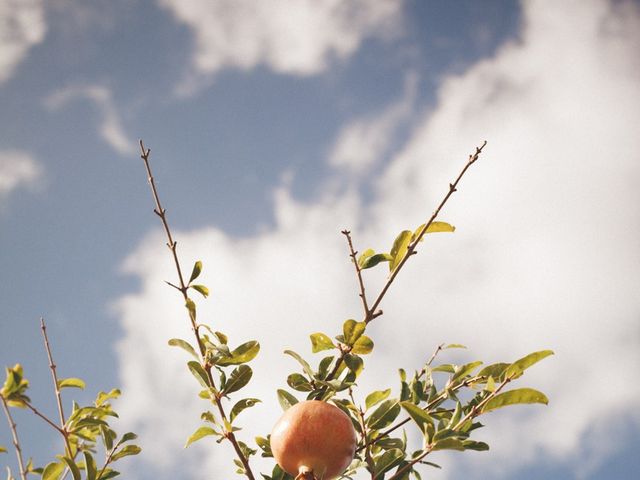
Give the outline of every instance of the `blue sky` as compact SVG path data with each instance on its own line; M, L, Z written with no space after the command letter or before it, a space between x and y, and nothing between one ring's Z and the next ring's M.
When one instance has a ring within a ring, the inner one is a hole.
M378 349L363 378L363 390L396 385L396 367L416 368L440 341L467 343L470 356L496 362L542 348L554 348L557 356L531 373L530 384L549 393L551 405L490 417L482 436L492 444L491 453L436 458L446 467L429 478L630 479L638 470L640 388L632 372L640 360L639 195L640 159L634 142L640 132L640 61L640 8L637 1L508 2L352 1L279 2L0 0L0 364L24 364L35 402L53 414L48 372L37 321L44 315L62 375L84 377L89 388L76 397L88 402L97 390L122 386L121 429L139 431L144 453L126 466L126 479L173 478L181 466L198 460L204 467L180 472L188 478L231 477L230 451L205 444L183 451L184 439L197 427L200 408L181 356L165 345L168 338L188 335L180 302L162 282L174 277L136 148L139 137L152 149L152 166L186 265L201 257L212 294L202 312L238 341L254 335L264 345L251 389L266 403L247 416L246 439L268 431L278 410L273 393L293 367L281 353L287 347L307 352L307 332L338 330L342 320L357 315L359 307L340 229L350 227L360 248L385 248L399 230L419 224L431 212L469 152L486 138L487 150L442 216L459 228L453 236L432 239L385 301L385 316L372 327ZM42 464L53 454L54 436L22 412L16 417L29 454ZM1 426L0 444L10 444L8 428ZM13 455L1 455L2 462L13 466Z

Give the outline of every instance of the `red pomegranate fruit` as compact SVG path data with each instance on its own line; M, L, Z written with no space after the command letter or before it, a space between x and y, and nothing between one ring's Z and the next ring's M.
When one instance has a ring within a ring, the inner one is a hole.
M271 450L279 466L298 480L331 480L337 478L350 464L354 456L356 448L356 433L349 417L336 406L322 401L312 400L298 403L289 408L278 421L274 427L270 438Z

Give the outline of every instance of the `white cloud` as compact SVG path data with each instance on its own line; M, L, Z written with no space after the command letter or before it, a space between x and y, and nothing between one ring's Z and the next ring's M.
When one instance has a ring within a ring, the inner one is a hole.
M406 120L412 112L416 97L417 79L416 75L409 75L405 82L405 90L402 98L388 107L384 111L374 115L353 121L342 130L329 156L329 163L334 166L343 168L348 171L357 174L372 169L389 150L390 145L399 126Z
M442 217L458 225L457 234L431 237L401 276L384 303L385 315L370 325L377 346L363 377L363 389L396 386L396 367L418 367L439 341L468 343L473 355L488 361L506 360L540 348L553 348L557 355L531 371L522 381L549 394L551 405L491 414L477 438L490 440L491 453L432 458L448 468L430 474L430 478L452 478L466 466L465 478L497 477L541 460L573 466L578 478L624 441L622 424L638 429L640 392L633 366L640 364L639 331L640 193L635 185L640 177L640 158L636 147L640 70L640 12L631 3L576 1L525 3L522 39L509 44L462 75L444 80L437 108L417 125L410 141L378 179L374 204L363 207L355 190L305 205L290 197L286 188L276 192L276 223L271 231L240 240L213 229L177 233L185 264L202 257L206 269L202 280L211 287L213 299L201 303L201 319L230 334L232 342L255 337L264 345L246 396L261 396L266 403L243 415L241 438L250 441L254 435L266 433L278 414L273 392L296 365L280 351L289 347L307 353L307 332L337 332L343 319L359 314L356 286L339 229L352 226L358 247L387 248L397 230L417 225L430 213L473 146L485 138L490 141L481 160L463 181ZM124 397L120 412L142 436L150 459L162 458L167 468L200 453L200 468L188 478L203 478L213 470L220 479L233 475L229 452L208 441L185 457L176 449L198 425L198 415L206 404L192 398L197 388L185 369L183 356L164 345L168 337L190 338L180 301L161 282L174 276L163 238L158 232L146 238L126 262L126 270L142 280L142 290L117 301L125 336L119 346ZM382 279L372 274L370 292Z
M24 186L29 187L35 186L42 177L43 171L42 166L28 154L24 152L15 150L0 151L0 199L4 199L16 189Z
M372 36L383 37L389 35L399 20L401 0L387 0L372 2L365 0L310 0L255 2L248 0L226 0L215 2L204 0L158 0L159 4L173 14L177 20L190 28L195 38L195 49L192 61L195 73L210 75L229 67L247 70L263 64L277 73L300 75L313 75L325 70L333 59L345 60L357 50L364 38Z
M47 29L45 20L43 0L0 0L0 84L6 82L13 74L17 66L24 58L30 48L43 40Z
M111 91L106 87L98 85L84 85L80 86L70 86L59 90L50 95L45 101L45 105L50 109L55 110L63 107L73 100L80 99L84 99L88 100L94 104L100 113L100 122L98 130L100 135L109 146L122 155L131 155L137 152L136 143L129 138L126 134L119 114L115 105Z

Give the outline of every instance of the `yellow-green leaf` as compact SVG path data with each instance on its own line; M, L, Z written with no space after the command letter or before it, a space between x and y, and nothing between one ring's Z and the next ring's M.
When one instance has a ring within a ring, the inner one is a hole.
M548 405L548 398L543 393L531 388L520 388L501 393L489 400L482 409L483 414L506 406L518 404L532 404L536 403Z
M209 294L209 289L205 285L197 284L195 285L190 285L189 289L190 288L191 288L197 291L206 298Z
M58 382L58 387L59 389L71 387L76 388L84 389L85 387L85 382L82 380L78 378L68 378L64 379L59 379Z
M550 350L542 350L529 354L513 363L508 367L505 373L505 377L517 378L522 375L525 370L543 359L549 356L554 354L554 352Z
M368 354L373 350L374 344L372 340L367 335L363 335L358 338L358 340L353 344L353 348L351 349L351 353L357 354L361 355Z
M368 409L382 401L386 399L390 395L391 389L387 389L383 391L375 391L366 396L365 403L367 409Z
M343 331L344 343L348 345L353 345L360 337L364 333L366 326L366 322L358 322L352 319L349 319L344 322L343 327Z
M312 352L315 353L325 350L333 349L335 346L331 339L327 335L323 333L317 332L319 333L314 333L310 335L310 339L312 344Z
M445 222L433 221L429 226L425 234L443 232L453 233L455 231L455 227ZM412 240L416 240L424 228L426 224L421 224L415 231L412 236ZM421 239L422 240L424 239L424 235Z
M64 471L65 467L65 463L55 462L50 462L44 469L42 476L42 480L58 480Z
M168 345L173 346L175 346L181 348L193 356L194 358L199 359L199 358L194 348L186 341L181 339L173 338L168 341Z
M187 364L189 369L193 375L204 388L211 388L210 381L208 375L200 363L195 361L191 361Z
M200 261L196 261L193 268L189 282L189 284L199 276L202 270L202 262Z
M240 365L234 369L224 387L223 392L226 395L234 392L239 390L245 386L250 380L253 373L251 368L247 365Z
M207 436L213 435L217 435L218 433L214 428L206 426L201 426L189 437L186 443L184 448L186 448L195 442Z
M389 264L389 270L392 271L396 268L407 254L408 247L412 239L412 232L408 230L404 230L398 235L394 241L390 254L392 258Z

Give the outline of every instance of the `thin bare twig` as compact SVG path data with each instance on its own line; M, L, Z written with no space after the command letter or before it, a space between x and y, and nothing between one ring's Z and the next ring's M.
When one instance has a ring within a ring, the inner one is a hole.
M351 236L351 232L345 229L341 233L346 237L348 244L350 254L349 255L351 258L355 268L360 290L359 295L363 304L363 306L365 317L369 317L369 310L366 297L365 288L360 266L359 265L356 257L357 253L354 249Z
M0 400L11 431L12 439L19 467L21 480L27 480L27 474L22 454L22 451L17 431L17 426L11 415L6 399L0 394Z
M64 437L66 438L66 432L60 427L52 420L35 408L31 403L25 402L24 405L37 416L39 417Z
M54 388L59 416L60 428L55 428L60 432L64 439L66 454L70 459L72 456L72 449L68 438L68 434L65 429L65 423L66 423L59 384L56 370L56 366L54 362L46 330L46 325L43 317L40 320L43 339L49 362L49 367L52 375L52 379L54 384ZM34 409L34 413L38 412ZM42 417L47 421L46 417Z
M172 254L178 277L179 282L179 286L171 285L182 293L185 303L189 298L187 292L189 286L185 283L177 253L177 243L173 239L166 216L166 210L162 208L153 176L151 170L149 161L150 155L150 149L146 149L141 139L140 141L141 157L144 162L155 205L154 213L161 219L168 241L167 246ZM199 349L201 357L201 363L207 374L208 379L211 385L215 385L210 365L205 361L206 350L198 329L194 315L189 315L191 324ZM248 458L244 454L233 432L228 430L224 435L231 443L239 459L243 465L245 471L245 475L251 480L256 480L250 467ZM214 401L223 420L227 420L227 416L220 398L217 394Z

